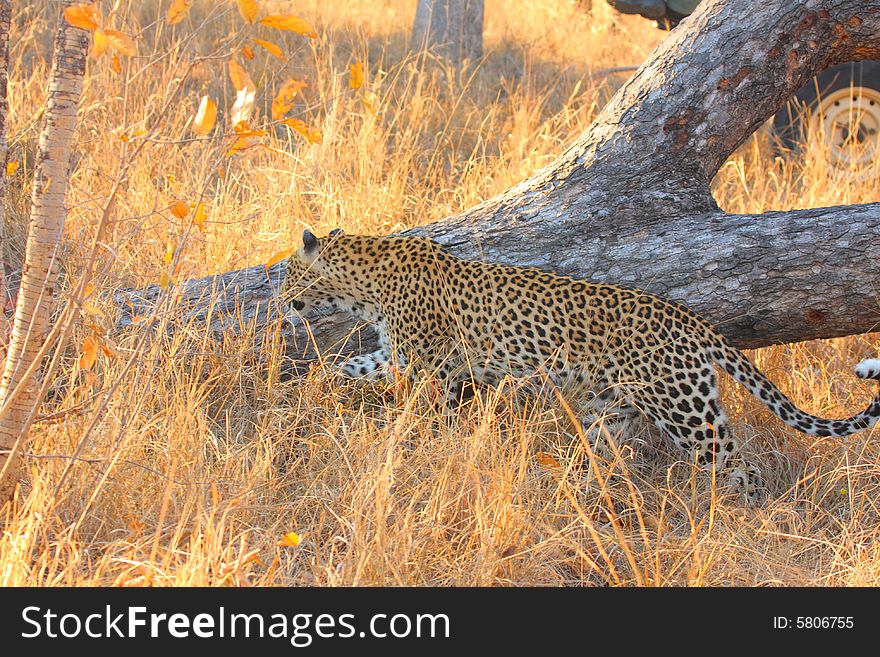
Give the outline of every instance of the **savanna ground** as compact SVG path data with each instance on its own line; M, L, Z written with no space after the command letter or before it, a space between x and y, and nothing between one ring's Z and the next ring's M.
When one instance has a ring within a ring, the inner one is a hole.
M160 329L174 310L171 292L162 315L143 320L160 326L114 336L89 370L80 367L81 345L89 334L112 327L113 314L99 299L85 309L28 446L28 472L15 505L0 522L0 583L7 585L880 585L879 452L876 429L844 440L806 437L782 425L745 391L727 381L723 395L736 432L765 473L769 489L766 504L751 508L721 494L668 446L621 435L593 457L560 405L514 401L506 390L484 392L450 425L438 412L430 384L354 384L316 367L303 376L285 376L276 326L245 329L242 339L213 340L196 321L170 337ZM302 0L292 8L318 28L314 41L289 33L259 33L283 46L289 61L278 62L261 51L244 64L258 85L257 112L265 118L276 86L290 77L309 81L290 114L323 133L319 144L281 127L260 138L263 145L227 157L223 137L194 140L188 127L202 94L212 95L224 116L235 98L224 63L245 27L233 4L212 13L198 0L185 21L170 29L163 20L168 3L121 1L116 25L139 35L139 53L114 74L107 57L88 65L71 181L63 267L68 286L81 269L115 177L150 126L149 113L165 112L136 159L112 209L114 222L101 255L96 292L156 283L170 242L179 281L260 263L297 243L303 227L320 234L339 226L350 232L385 233L443 218L506 189L548 162L590 122L624 77L594 74L604 68L641 63L664 35L645 20L616 15L601 1L590 11L569 0L486 1L485 60L464 75L409 55L406 49L415 1ZM766 134L759 132L722 168L713 187L725 211L754 212L878 200L878 182L837 179L818 153L777 159ZM17 3L11 45L9 158L22 163L10 182L7 260L20 267L30 178L57 16L50 2ZM879 351L876 334L757 350L750 355L802 408L828 417L863 408L875 391L852 375L854 363ZM204 202L209 217L201 230L167 210L175 201ZM365 87L349 88L349 65L364 61ZM267 332L267 350L260 358L249 347L254 332ZM280 544L291 531L303 539L297 546ZM195 54L209 58L185 72Z

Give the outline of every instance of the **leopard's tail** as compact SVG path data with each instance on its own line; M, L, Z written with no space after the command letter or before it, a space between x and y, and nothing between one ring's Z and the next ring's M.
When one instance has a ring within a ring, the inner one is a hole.
M738 382L748 389L753 395L761 401L778 417L787 424L809 435L844 437L872 427L880 417L880 394L876 395L872 402L863 412L846 419L834 420L817 417L800 410L739 350L722 340L710 352L714 360ZM856 375L864 379L872 379L880 381L880 359L867 359L860 362L855 369Z

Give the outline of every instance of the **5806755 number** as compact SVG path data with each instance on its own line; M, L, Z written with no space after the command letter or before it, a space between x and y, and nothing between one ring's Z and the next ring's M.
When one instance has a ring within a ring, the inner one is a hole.
M784 616L775 616L773 620L773 629L850 629L854 627L854 618L850 616L798 616L793 618Z

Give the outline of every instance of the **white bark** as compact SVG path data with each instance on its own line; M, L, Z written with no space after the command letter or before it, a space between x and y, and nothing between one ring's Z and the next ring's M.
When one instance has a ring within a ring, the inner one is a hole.
M71 152L88 46L88 33L69 24L59 14L59 27L55 41L53 63L43 128L40 136L32 192L32 204L23 271L13 323L13 328L0 386L0 504L11 498L21 475L22 464L19 455L26 438L35 409L39 403L34 364L48 332L58 269L57 261L66 215L65 201ZM60 10L73 3L68 0L61 4Z

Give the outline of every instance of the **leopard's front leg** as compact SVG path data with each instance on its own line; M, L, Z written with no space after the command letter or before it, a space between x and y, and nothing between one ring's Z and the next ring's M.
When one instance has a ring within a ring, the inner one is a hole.
M405 364L404 356L392 348L385 327L381 325L377 327L379 332L379 347L373 352L352 357L343 362L338 368L345 376L352 378L365 378L369 380L374 380L389 375L394 367L403 368Z
M343 362L338 369L346 376L352 378L365 378L369 380L374 380L386 375L390 371L391 354L391 350L385 346L383 346L373 352L352 357Z

